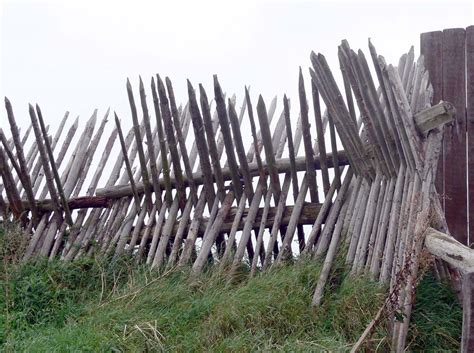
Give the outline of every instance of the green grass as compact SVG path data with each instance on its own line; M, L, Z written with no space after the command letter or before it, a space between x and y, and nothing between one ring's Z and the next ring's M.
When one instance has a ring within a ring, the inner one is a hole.
M191 278L187 269L176 270L163 275L132 263L127 258L116 261L87 259L72 263L65 263L58 261L21 264L7 260L2 254L3 271L0 279L3 290L0 299L0 341L4 351L27 352L129 352L152 351L249 351L263 350L298 351L348 351L378 310L384 299L384 290L379 285L364 278L354 279L346 277L342 264L336 264L322 306L316 309L311 309L310 302L320 269L320 263L302 260L291 266L283 266L249 280L244 268L233 285L228 285L224 278L214 271L209 271L198 278ZM460 332L460 309L448 288L430 278L420 284L410 339L414 351L426 350L431 347L457 351ZM371 338L366 349L384 351L388 349L385 326L380 324Z
M447 351L459 351L462 321L462 308L457 298L451 289L447 284L438 282L434 277L432 273L427 273L417 288L417 294L410 325L410 336L407 341L413 351L440 352L442 348Z

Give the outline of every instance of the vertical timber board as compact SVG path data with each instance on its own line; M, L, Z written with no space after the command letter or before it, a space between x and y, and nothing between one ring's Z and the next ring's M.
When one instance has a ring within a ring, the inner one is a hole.
M449 230L454 237L463 244L467 245L467 189L466 175L467 171L466 154L466 102L465 69L466 58L465 53L465 29L444 29L443 34L443 99L454 104L456 111L455 121L445 129L443 148L445 160L445 212Z
M474 273L466 273L462 275L462 286L463 308L462 340L461 345L461 352L464 353L472 352L474 349L474 317L473 313L474 305Z
M432 105L438 104L443 97L443 84L442 49L443 31L434 31L432 32L422 33L420 37L420 54L424 56L424 64L429 73L429 79L433 89L433 98ZM436 182L436 189L440 197L441 204L444 211L444 161L445 163L443 150L441 147L441 152L439 158Z
M474 236L474 26L471 26L466 29L466 63L467 95L466 94L467 102L467 124L468 146L468 189L469 205L468 209L469 219L469 243L472 244Z

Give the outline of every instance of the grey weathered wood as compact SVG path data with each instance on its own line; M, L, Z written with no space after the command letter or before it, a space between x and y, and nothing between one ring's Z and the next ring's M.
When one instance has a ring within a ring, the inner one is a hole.
M291 122L290 115L290 111L287 97L285 95L283 100L284 104L284 108L286 127L287 131L288 145L290 164L291 168L290 169L292 183L293 196L296 201L299 192L297 172L295 157L296 156L295 151L292 134ZM325 162L321 162L321 165L325 163Z
M17 189L12 175L10 171L7 167L8 166L5 154L3 147L0 146L0 174L2 178L4 184L7 197L10 203L10 208L12 211L15 218L19 219L23 212L20 196ZM26 224L26 215L22 217Z
M78 117L68 131L62 145L55 162L58 169L60 168L66 154L77 131L78 125ZM44 199L49 191L46 184L38 198L39 199ZM41 178L37 178L35 182L35 187L33 191L36 192L40 185ZM58 135L57 133L54 139L53 139L51 147L54 151L56 136ZM33 175L36 170L33 170Z
M299 94L300 108L302 127L303 135L303 139L306 161L307 168L306 169L306 176L312 202L319 202L318 190L316 178L316 173L313 167L314 159L311 136L311 132L308 114L308 107L303 78L301 67L300 66L299 73ZM325 163L325 155L323 158Z
M330 208L334 215L335 214L337 215L342 205L343 198L347 190L351 180L352 176L352 171L349 171L343 186L340 190L334 204L333 205L332 199L338 185L333 182L326 196L321 209L315 222L313 226L310 234L307 240L306 246L304 250L305 253L313 253L313 246L315 245L321 230L321 227L325 218ZM329 244L329 240L330 234L328 233L325 235L327 236L323 241L318 244L316 251L316 256L321 256L324 251L325 253L326 244ZM326 222L325 227L331 227L335 224L327 224ZM334 222L336 217L333 217Z
M219 267L221 271L225 269L228 265L231 258L232 246L235 242L236 234L239 229L243 229L243 226L239 227L245 208L246 202L247 200L245 192L241 197L238 204L236 213L232 214L233 218L228 237L227 244L226 248L223 255L221 259L220 267ZM224 226L220 229L225 228Z
M350 48L346 40L343 42L339 49L339 58L341 65L346 67L348 75L359 109L364 126L364 131L368 139L369 146L373 153L376 162L382 170L385 176L390 172L390 168L387 162L388 162L383 152L381 137L377 128L377 121L375 115L375 109L370 103L366 89L368 86L362 74L357 55Z
M207 235L203 239L203 243L197 258L192 267L193 273L196 274L202 272L204 266L207 261L211 248L215 241L220 230L220 228L234 200L234 194L231 190L225 197L223 202Z
M5 136L2 129L0 127L0 139L7 157L10 161L11 165L15 171L18 177L19 175L22 179L22 171L16 159L8 141ZM7 166L8 168L8 163Z
M388 124L383 113L383 109L380 103L378 95L365 57L362 51L358 51L357 59L359 71L359 76L362 80L363 94L365 95L370 107L371 114L373 114L375 123L374 125L377 135L378 140L381 146L382 152L389 169L390 175L394 175L399 162L398 156L394 153L395 151L390 144L392 137L392 133L388 127Z
M195 244L198 235L199 227L201 221L201 217L204 210L206 204L206 200L205 193L201 193L201 194L196 205L194 215L183 247L183 251L180 258L179 257L178 266L183 266L188 264L190 260ZM213 203L213 207L211 211L212 215L213 211L218 209L218 196L217 196Z
M304 203L305 198L308 190L308 185L305 177L302 182L298 196L295 202L295 204L290 221L286 230L285 236L282 242L281 248L276 260L277 264L285 260L290 256L292 256L291 245L298 222L299 215L301 214Z
M130 105L136 144L137 144L137 148L140 166L144 185L145 195L145 203L151 208L152 203L150 187L150 181L147 169L145 160L145 156L143 146L142 134L140 130L140 124L138 120L138 116L131 83L127 77L127 84L126 84L128 100Z
M396 132L396 128L394 123L394 119L390 105L390 101L388 95L380 64L377 53L375 48L369 38L369 48L371 55L376 74L379 82L380 88L382 95L385 108L384 112L385 112L387 116L388 126L392 133L393 142L389 140L389 144L395 144L399 160L403 156L403 152L401 144L399 138L395 136ZM399 163L394 167L399 168Z
M454 117L455 113L455 108L451 103L447 102L441 102L433 106L421 111L415 114L414 118L417 129L420 134L425 135L430 131L452 121Z
M192 168L190 164L189 158L186 146L185 139L183 135L182 127L180 123L178 110L176 104L174 93L171 81L168 77L165 78L168 93L172 117L176 135L178 142L185 171L185 173L189 180L192 175ZM189 183L190 192L197 198L197 190L196 185L192 182ZM184 208L181 209L184 210Z
M270 238L268 242L264 262L262 266L263 270L265 270L271 265L272 257L271 255L277 240L278 231L281 224L288 224L291 218L288 219L288 222L283 222L282 218L283 218L286 201L290 185L292 178L290 173L287 173L284 180L276 212L270 233Z
M183 175L174 131L169 104L168 98L166 94L165 87L159 75L157 75L158 92L160 99L161 116L163 120L167 141L167 145L170 152L174 174L176 181L177 190L180 209L184 209L186 201L185 187L183 181Z
M200 102L202 113L203 121L206 133L207 140L209 149L210 159L212 164L214 176L216 183L219 197L223 200L224 194L224 181L221 168L219 155L216 142L210 110L206 93L202 85L200 83L199 87L200 91Z
M260 179L258 184L255 190L255 193L250 205L249 213L248 213L243 231L235 253L233 261L231 267L229 276L232 277L240 264L245 252L245 250L250 239L251 232L253 229L252 225L253 225L260 203L264 189L265 180Z
M324 136L323 123L321 115L320 103L319 98L319 93L315 84L313 80L311 80L312 94L314 112L317 137L319 152L321 167L321 172L323 184L324 195L326 196L328 192L330 187L330 183L327 165L327 160L325 142Z
M237 173L238 167L234 151L234 147L232 139L226 107L221 88L218 80L216 75L214 75L214 89L216 104L217 111L224 143L230 172L233 186L237 199L240 199L242 192L242 184L239 177Z
M380 279L381 282L386 282L389 278L392 262L392 258L394 250L394 245L398 223L398 218L400 214L401 200L403 194L404 174L400 170L397 180L395 188L393 200L391 209L390 220L387 233L387 240L385 243L385 247L383 260L381 268Z
M29 108L29 112L33 127L40 155L41 160L46 179L47 184L51 198L54 203L54 211L57 217L62 218L62 214L61 209L59 202L57 198L58 197L56 187L54 183L54 179L49 163L46 148L43 142L43 138L38 121L38 118L34 108L30 103Z
M425 162L423 167L420 197L418 199L418 210L415 223L411 245L407 250L412 254L410 263L410 269L402 295L404 295L404 301L400 301L405 317L404 323L395 322L393 332L394 341L397 352L402 352L405 348L408 331L408 326L410 321L414 299L414 288L417 280L424 237L430 218L430 209L432 184L435 176L441 143L440 135L436 134L431 134L428 138L427 146L430 146L426 150L424 158Z
M344 217L346 214L349 203L345 199L345 202L342 207L334 232L331 238L331 240L323 265L315 290L313 294L312 302L312 306L319 306L322 300L324 288L326 284L336 256L339 243L342 231L344 221Z
M367 257L365 265L365 271L368 272L370 268L370 265L372 260L373 252L375 244L378 231L379 221L380 221L385 202L385 198L387 197L387 191L389 185L386 178L382 178L382 180L379 195L375 205L376 209L375 217L373 223L369 239Z
M372 227L376 213L377 209L375 204L378 198L378 195L380 191L382 177L382 173L378 171L375 179L371 186L367 206L367 211L365 215L361 235L358 243L354 260L351 271L353 275L360 275L363 271L366 259L368 248L368 244L370 240L371 233Z
M256 224L260 223L260 225L257 236L255 249L255 253L258 254L263 250L263 237L269 213L270 208L270 204L273 193L271 188L267 190L265 198L263 211L260 222L255 222ZM250 276L254 276L257 269L258 260L259 256L254 256L251 265L251 269ZM262 266L266 258L263 257L264 258L261 260Z
M467 273L462 276L462 286L463 308L463 323L462 330L461 349L460 351L464 353L471 352L474 348L474 317L473 313L474 305L474 284L474 275L471 271L471 273Z
M5 105L9 122L10 128L16 151L19 166L21 171L20 178L28 200L30 204L33 222L36 223L39 221L39 217L38 212L35 206L35 199L32 187L32 183L29 175L26 161L23 149L23 144L20 138L20 134L16 123L11 104L7 97L5 97Z
M163 152L168 150L167 149L165 136L163 130L163 126L159 100L154 79L153 76L151 82L151 87L154 105L155 114L161 154L161 158L164 180L164 185L166 190L165 199L170 207L171 206L172 200L171 188L170 175L170 171L167 157L167 153Z
M425 242L424 244L427 250L433 255L447 262L452 266L456 268L463 273L469 273L474 272L474 251L461 243L451 236L432 228L428 228L425 234Z
M255 155L257 164L259 171L263 171L263 167L262 160L260 154L259 144L258 140L258 136L256 128L255 121L253 113L253 109L248 89L246 86L245 91L246 102L248 109L248 113L252 136L253 138L253 148L255 152ZM261 179L265 175L261 174L260 174Z
M271 125L276 109L277 101L277 97L275 96L272 100L268 109L267 112L268 121L268 125ZM255 156L255 149L253 144L252 144L249 149L247 155L249 161L256 161L256 158L252 158ZM257 134L258 146L258 150L260 154L263 148L262 137L261 131L258 131Z
M109 157L115 141L119 131L115 128L110 135L103 152L100 160L85 195L92 196L98 184ZM89 218L84 226L80 229L80 233L74 243L79 247L78 252L78 256L82 255L82 253L88 245L93 234L92 229L99 220L100 210L93 210L90 214ZM56 240L50 255L50 259L53 259L59 249L60 244L62 240L62 235L61 232ZM76 225L79 221L81 225L87 214L87 210L80 211L76 219ZM72 243L68 237L69 244ZM65 252L65 256L67 256L67 252ZM67 247L68 243L64 246Z
M155 193L155 206L160 209L162 201L161 188L159 184L159 174L156 164L157 160L153 143L153 137L151 129L150 119L149 114L144 85L142 80L140 76L139 87L140 99L142 108L146 139L148 155L149 156L150 170L152 179L153 189Z
M38 119L43 136L44 140L44 144L51 168L58 192L59 196L61 200L61 205L63 209L66 221L71 227L74 223L71 215L71 210L69 210L69 206L59 175L58 170L54 161L53 151L49 142L48 135L43 119L43 115L39 106L36 104L36 111L38 115Z
M337 87L334 79L323 55L311 53L311 60L315 71L309 71L331 115L332 116L342 142L346 150L352 153L351 157L354 161L354 163L367 177L372 178L373 172L371 165L369 163L370 160L367 155L367 152L362 143L357 132L357 127L355 122L351 119L341 95Z
M123 157L127 172L129 177L130 185L137 211L141 208L140 204L140 200L135 183L131 166L127 153L126 143L122 132L120 121L116 113L114 112L115 117L115 121L121 147Z
M76 183L74 187L74 191L66 196L68 197L77 197L81 191L89 170L91 166L95 153L100 142L106 125L108 121L108 117L111 109L108 109L105 114L96 132L91 140L86 152L84 159L83 166Z
M207 202L210 208L215 197L215 195L211 165L209 158L209 151L204 132L203 120L202 119L197 102L194 90L189 80L187 81L188 87L189 106L193 127L197 150L198 151L201 170L204 176L205 190ZM217 158L215 147L215 140L214 142L213 148L214 156ZM214 136L211 125L209 133ZM220 164L218 168L220 172ZM211 117L209 113L208 118Z
M270 183L272 186L276 202L279 198L279 195L281 191L280 180L279 182L278 173L276 167L275 157L271 140L271 135L269 126L268 117L264 101L260 94L257 106L257 113L259 121L262 136L262 140L265 152L266 159L266 163L268 167L270 179Z
M162 231L156 251L153 257L153 261L149 262L152 268L160 268L164 262L165 254L174 224L175 224L177 215L179 208L179 202L173 202L173 203L170 209Z
M391 210L393 202L394 192L396 184L396 180L403 177L400 170L397 179L391 178L388 184L387 192L387 197L385 198L381 216L379 221L378 230L374 247L372 259L371 258L370 272L373 279L378 278L380 273L380 269L383 257L383 250L387 232L387 228L389 223ZM402 172L405 173L405 170Z
M361 230L363 223L366 210L370 187L366 179L362 181L361 191L358 202L356 204L355 209L356 209L352 216L351 223L349 229L349 234L351 234L351 237L346 257L346 265L350 265L353 263L356 253L357 247L361 234Z
M228 104L228 115L230 123L232 129L233 139L235 147L239 161L239 170L243 178L245 187L244 191L247 195L249 202L251 202L253 197L254 192L248 164L245 151L243 144L239 121L234 107L231 101L229 99Z
M180 221L179 219L179 224L175 234L175 238L173 244L168 260L167 267L170 268L175 265L178 259L178 253L182 244L183 239L185 232L188 228L188 224L190 219L192 209L195 202L189 202L189 199L184 210Z
M297 151L295 152L295 145L297 150L299 149L299 141L298 137L302 136L301 124L297 125L297 130L295 135L295 139L296 143L293 142L291 123L290 116L290 108L288 99L285 94L283 101L284 105L285 124L286 126L286 133L288 140L288 147L291 169L291 175L289 174L285 175L285 179L284 183L285 185L286 177L291 178L293 195L294 200L297 200L299 192L298 180L296 164L295 158ZM305 244L305 239L303 227L299 226L297 228L300 251L304 248ZM327 165L326 161L322 162L321 160L321 169L323 168L323 164ZM324 132L324 128L322 125L321 127ZM301 122L301 119L298 121ZM321 154L321 158L323 158Z
M89 149L97 119L97 109L95 109L91 117L87 122L82 135L78 142L75 150L61 176L61 181L63 184L64 191L66 196L69 197L72 193L81 176L87 161L87 152Z

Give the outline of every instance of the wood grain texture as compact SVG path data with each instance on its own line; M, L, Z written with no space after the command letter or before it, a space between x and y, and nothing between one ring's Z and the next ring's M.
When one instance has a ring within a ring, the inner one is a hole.
M469 239L468 244L470 247L474 240L474 26L466 27L466 84L467 92L466 96L467 100L466 105L467 110L466 114L467 118L468 159L468 190L469 208L468 206L469 214Z
M465 29L448 29L443 31L443 99L452 103L456 110L455 120L452 125L446 128L444 132L445 186L445 211L447 223L451 233L463 244L467 244L467 214L466 159L466 108L465 65L466 61L465 52Z

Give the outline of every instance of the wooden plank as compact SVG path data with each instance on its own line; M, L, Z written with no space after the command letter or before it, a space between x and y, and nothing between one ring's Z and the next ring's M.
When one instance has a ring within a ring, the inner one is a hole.
M433 104L435 104L442 100L443 94L443 86L442 82L443 72L443 56L442 58L443 50L443 33L439 31L422 33L420 37L420 52L424 57L424 64L429 73L429 80L433 89ZM445 183L444 178L444 153L442 150L439 161L435 186L437 191L440 196L441 203L444 210L444 203L445 199L444 197L445 191L444 187ZM447 130L448 126L443 129Z
M466 104L467 110L467 124L468 146L468 181L469 203L468 207L469 213L469 233L468 245L470 246L474 239L474 26L466 27L466 64L467 100Z
M444 124L449 123L454 120L455 110L452 104L448 102L442 102L438 104L431 107L418 112L413 117L419 133L425 136L429 133L428 132L439 127L443 127Z
M456 110L455 122L445 130L444 139L445 171L445 214L450 232L463 244L467 245L467 198L466 175L467 170L466 159L466 96L465 65L466 61L465 54L465 29L445 29L443 33L443 99L452 103Z

